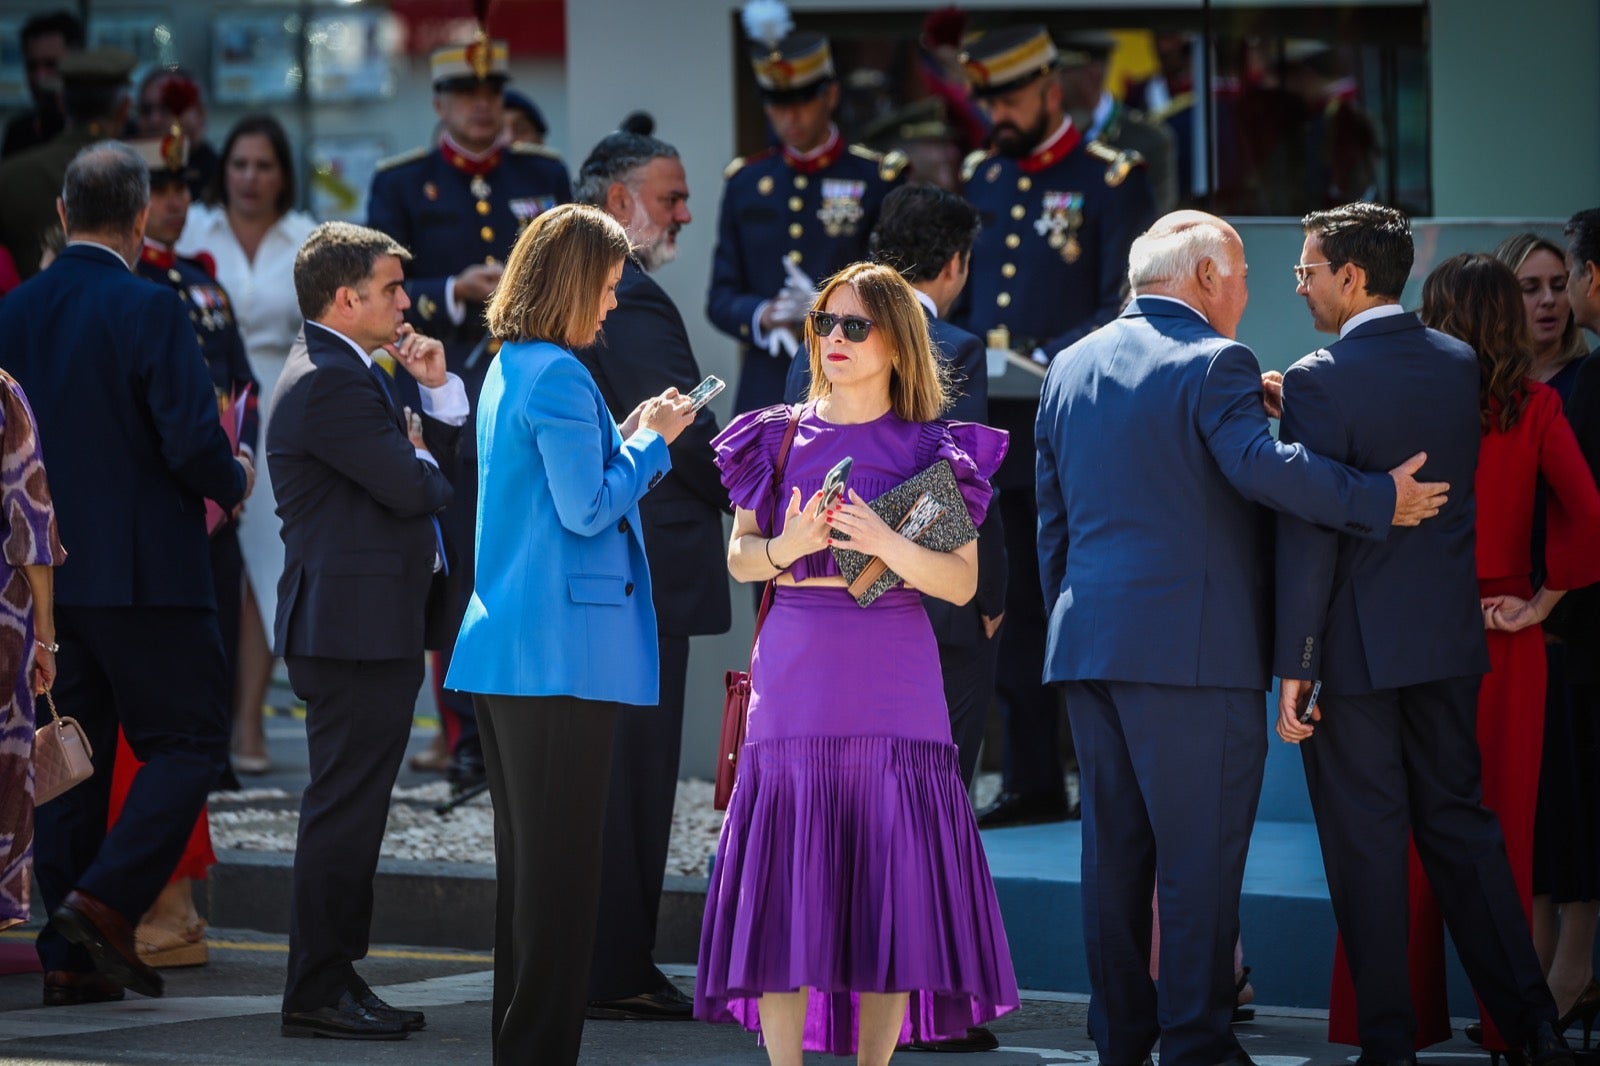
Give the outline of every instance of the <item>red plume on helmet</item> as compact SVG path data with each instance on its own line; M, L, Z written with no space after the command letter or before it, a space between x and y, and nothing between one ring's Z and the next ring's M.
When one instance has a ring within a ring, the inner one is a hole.
M159 99L162 107L175 117L180 116L199 104L200 100L200 90L194 81L181 74L174 73L167 76L163 81L159 90Z

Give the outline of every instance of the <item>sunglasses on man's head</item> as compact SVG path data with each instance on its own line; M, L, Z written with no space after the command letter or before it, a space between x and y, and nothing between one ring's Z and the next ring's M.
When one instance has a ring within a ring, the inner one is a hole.
M871 320L857 316L841 316L826 312L812 311L810 315L814 331L818 337L826 337L831 335L836 326L842 327L844 337L848 342L859 343L865 340L874 324Z

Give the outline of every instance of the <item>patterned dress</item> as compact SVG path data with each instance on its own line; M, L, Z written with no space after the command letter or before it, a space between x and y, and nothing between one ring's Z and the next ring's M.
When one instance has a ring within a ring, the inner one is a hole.
M30 565L61 565L66 558L58 534L34 418L19 384L0 371L0 536L4 551L0 553L0 929L25 921L29 910L29 875L34 813L31 755L35 721L31 683L34 644L32 591L21 568Z

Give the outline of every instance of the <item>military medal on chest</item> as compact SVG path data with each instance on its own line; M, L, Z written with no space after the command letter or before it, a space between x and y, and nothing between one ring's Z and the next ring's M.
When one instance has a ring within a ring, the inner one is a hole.
M1045 190L1042 195L1042 207L1040 216L1034 222L1033 227L1040 236L1045 238L1050 247L1056 249L1067 263L1074 263L1081 256L1082 250L1077 234L1083 223L1083 194L1076 192Z
M854 235L864 216L864 211L861 203L866 187L865 181L824 178L821 185L821 204L817 213L818 220L823 223L827 235L833 237Z
M480 201L486 201L492 192L489 184L482 175L473 175L469 187L471 194Z

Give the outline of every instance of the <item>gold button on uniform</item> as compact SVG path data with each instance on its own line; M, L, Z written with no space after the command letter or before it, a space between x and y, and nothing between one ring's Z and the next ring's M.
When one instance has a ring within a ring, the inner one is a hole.
M807 176L802 174L797 174L794 178L793 183L795 188L803 190L808 186L809 182Z
M1016 220L1020 220L1026 215L1026 208L1020 204L1012 206L1010 213L1012 218Z
M1003 308L1009 306L1011 299L1010 293L1002 292L997 295L996 300L997 305Z
M789 199L788 204L790 210L797 212L803 209L804 204L802 198L798 196L794 196Z
M801 252L797 249L788 252L786 257L790 261L797 264L801 262L803 257Z
M1017 268L1015 264L1011 263L1004 263L1001 269L1002 276L1008 279L1014 277L1017 272Z
M1018 189L1025 192L1031 189L1032 183L1031 179L1028 175L1023 175L1018 177L1017 186Z
M1004 241L1007 248L1015 249L1020 246L1021 240L1019 234L1008 234Z
M492 228L488 226L484 226L480 231L480 235L483 241L488 242L492 241L494 237L494 232Z
M788 231L791 238L797 239L801 237L803 233L803 226L797 222L790 225Z
M488 201L480 200L476 204L476 211L482 216L487 215L491 212L491 207Z

